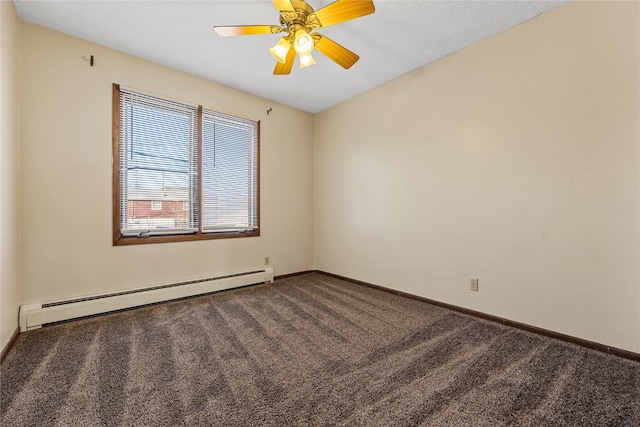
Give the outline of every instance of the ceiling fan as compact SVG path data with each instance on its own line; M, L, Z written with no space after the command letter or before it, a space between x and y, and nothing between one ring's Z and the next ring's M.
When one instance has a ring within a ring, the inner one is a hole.
M285 75L290 73L297 53L300 59L300 69L316 63L311 54L314 48L347 70L359 60L359 56L339 44L320 34L312 31L371 14L375 12L375 8L371 0L338 0L316 11L303 0L271 0L280 13L280 25L252 25L230 26L215 26L214 28L218 35L223 37L245 35L287 33L269 51L277 62L274 71L274 75Z

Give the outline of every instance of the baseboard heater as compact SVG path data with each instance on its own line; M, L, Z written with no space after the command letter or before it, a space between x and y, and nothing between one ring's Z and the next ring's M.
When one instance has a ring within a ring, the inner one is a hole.
M94 295L71 299L47 302L24 304L20 306L19 315L20 332L41 328L47 324L125 309L140 306L177 299L248 285L273 282L273 269L268 266L262 269L213 277L204 278L169 284L133 289L111 293Z

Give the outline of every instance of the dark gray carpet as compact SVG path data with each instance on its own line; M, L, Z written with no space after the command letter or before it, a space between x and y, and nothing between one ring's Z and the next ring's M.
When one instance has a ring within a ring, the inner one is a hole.
M130 425L153 426L255 426L259 425L432 426L640 426L640 363L568 344L319 274L309 274L262 285L43 328L20 336L1 367L1 425L6 426L105 426Z

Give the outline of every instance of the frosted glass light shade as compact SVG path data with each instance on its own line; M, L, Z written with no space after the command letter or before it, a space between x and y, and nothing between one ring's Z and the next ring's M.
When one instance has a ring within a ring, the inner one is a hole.
M295 34L294 44L294 48L299 55L309 54L314 48L314 43L313 38L303 29L299 29Z
M282 37L275 46L274 46L268 50L274 58L280 63L285 63L286 61L287 54L291 47L290 42L284 37Z
M299 54L300 60L300 69L304 68L311 65L315 64L316 62L313 58L311 54L312 53L305 53L303 54Z

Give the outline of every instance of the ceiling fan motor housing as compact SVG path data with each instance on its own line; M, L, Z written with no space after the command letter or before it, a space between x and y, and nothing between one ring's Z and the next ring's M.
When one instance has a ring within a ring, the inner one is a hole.
M305 29L308 32L321 27L321 25L313 14L314 10L310 5L303 1L299 0L292 0L291 3L294 8L294 12L286 11L280 11L280 23L291 36L297 31L301 29Z

